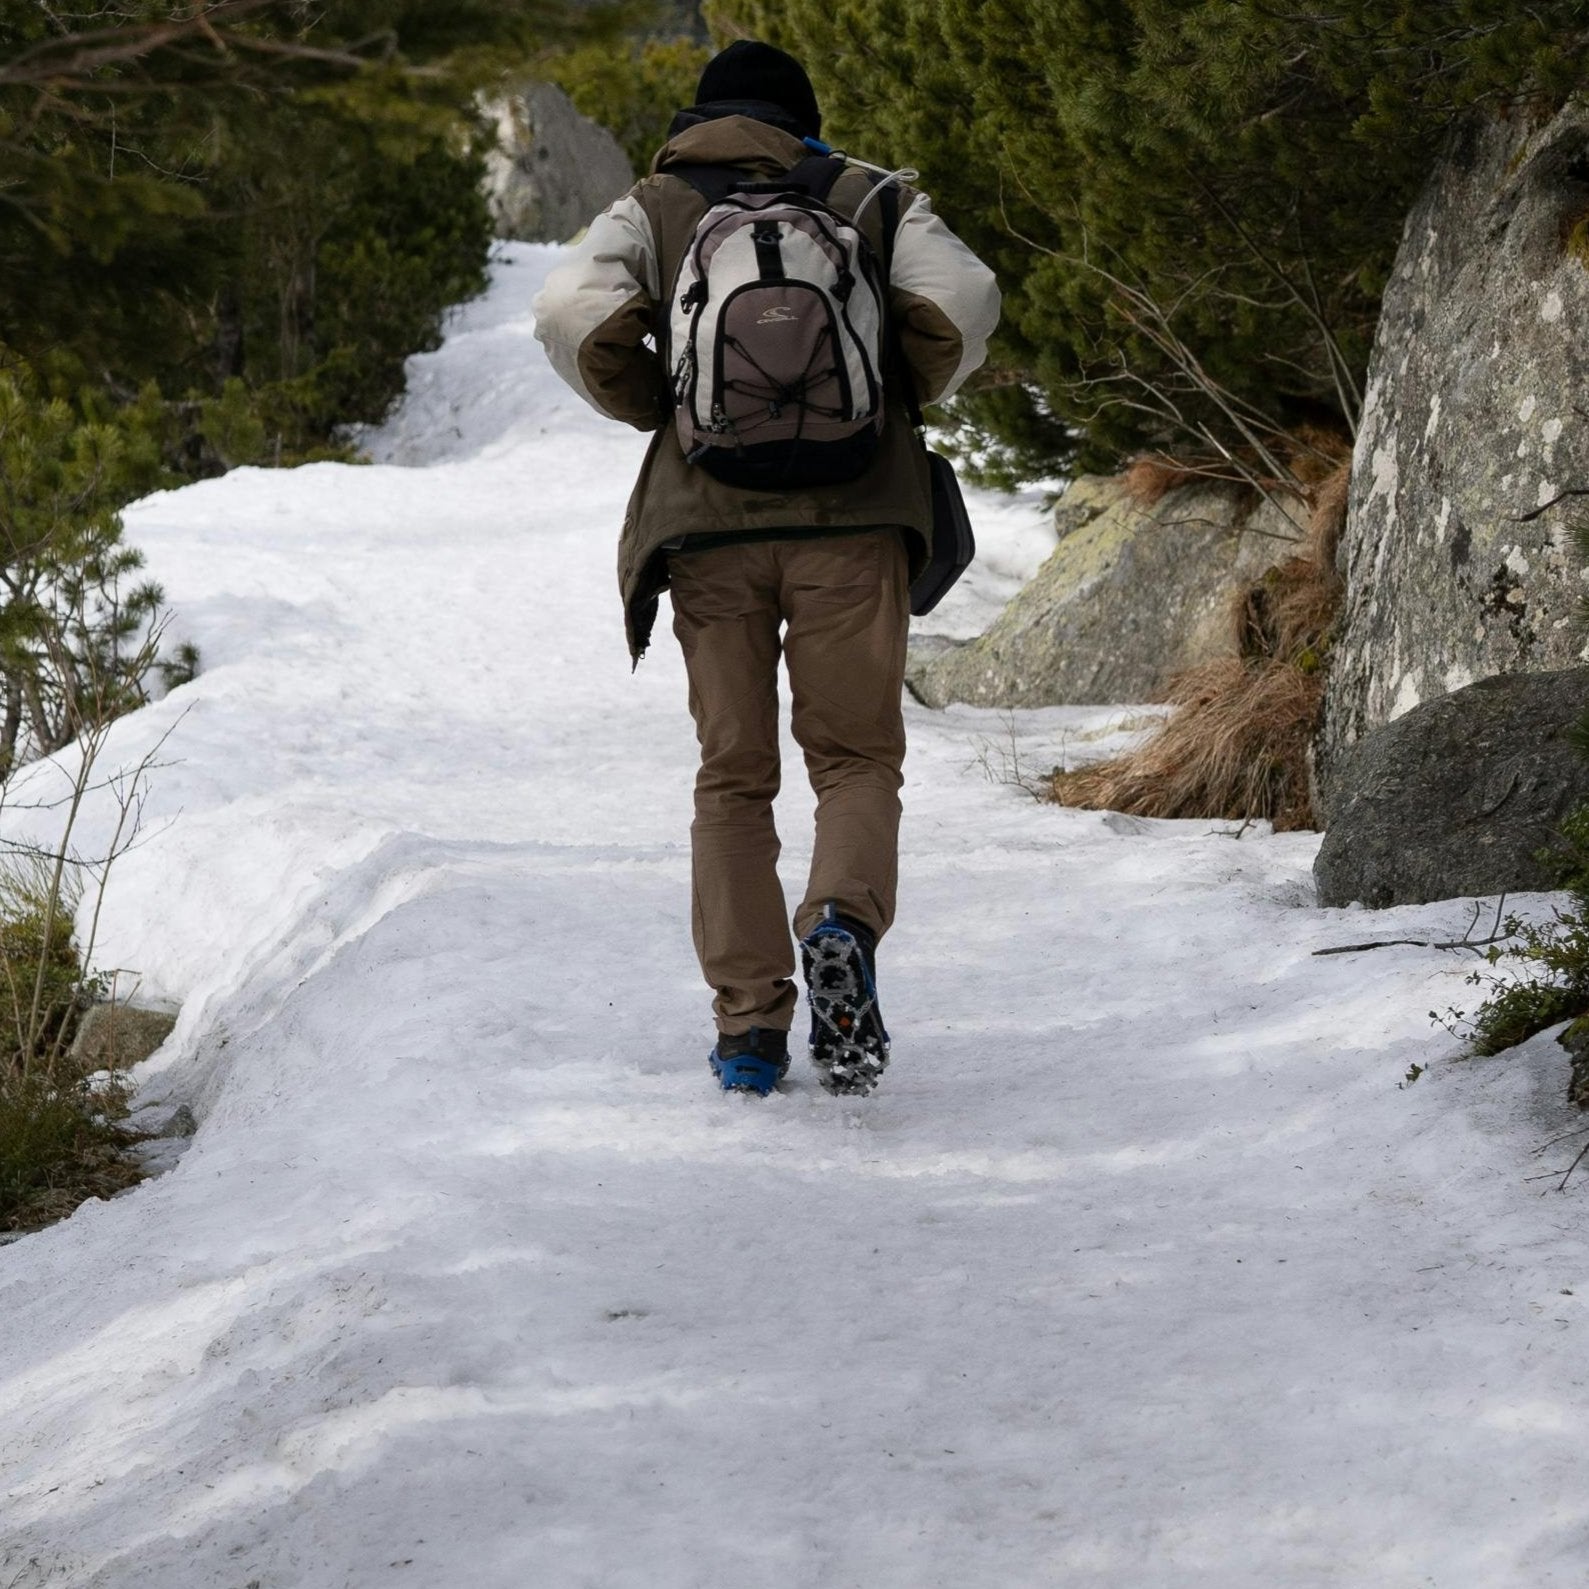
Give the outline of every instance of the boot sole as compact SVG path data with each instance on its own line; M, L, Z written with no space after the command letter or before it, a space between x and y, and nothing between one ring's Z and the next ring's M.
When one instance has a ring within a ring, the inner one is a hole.
M818 1071L820 1085L831 1094L864 1096L874 1090L888 1063L890 1044L878 1010L875 988L867 972L863 952L855 937L841 928L818 928L801 943L802 965L813 1016L809 1055Z

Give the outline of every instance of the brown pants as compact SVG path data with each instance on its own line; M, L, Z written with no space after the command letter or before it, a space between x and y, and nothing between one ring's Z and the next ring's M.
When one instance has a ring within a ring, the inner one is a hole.
M817 798L814 852L806 896L794 915L794 934L802 937L821 918L826 902L882 937L894 916L904 734L901 700L909 612L907 560L901 536L890 529L790 538L674 554L669 561L675 631L685 655L691 711L702 750L692 830L693 935L720 1032L740 1033L754 1026L788 1030L796 1009L795 961L776 864L781 850L771 807L780 782L777 674L780 652L786 657L793 701L792 727Z

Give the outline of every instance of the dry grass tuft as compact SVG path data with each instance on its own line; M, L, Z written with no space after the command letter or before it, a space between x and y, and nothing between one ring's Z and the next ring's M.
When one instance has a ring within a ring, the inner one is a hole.
M1281 830L1309 827L1311 816L1305 757L1322 696L1323 678L1280 662L1254 667L1230 657L1205 664L1180 675L1171 686L1168 699L1180 709L1145 744L1123 757L1052 777L1053 798L1067 805L1167 818L1216 818L1232 820L1267 817Z
M1051 798L1065 805L1165 818L1268 819L1281 831L1314 826L1306 760L1322 706L1331 629L1341 604L1342 585L1335 568L1335 552L1345 513L1349 461L1338 461L1306 488L1311 520L1303 553L1271 567L1261 578L1237 593L1233 614L1237 655L1192 668L1172 681L1166 698L1179 709L1146 742L1122 757L1051 777Z
M1239 658L1255 663L1280 662L1310 674L1322 669L1329 638L1329 633L1340 604L1342 585L1332 563L1322 563L1310 557L1296 556L1268 569L1261 578L1238 592L1234 607L1236 650Z
M1254 503L1266 492L1280 496L1303 494L1311 506L1318 487L1350 468L1351 443L1339 433L1315 427L1301 427L1278 443L1273 453L1285 473L1277 479L1256 451L1244 451L1228 457L1211 454L1179 457L1161 453L1142 454L1131 460L1120 478L1125 492L1136 505L1149 511L1173 491L1200 483L1219 483L1247 489Z
M1563 218L1561 229L1561 239L1563 250L1589 269L1589 210L1575 213L1570 213Z
M1340 538L1346 520L1351 473L1351 460L1349 455L1309 489L1310 527L1307 555L1322 566L1333 567Z
M1290 478L1275 484L1282 488L1301 488L1311 496L1312 489L1346 468L1349 475L1352 442L1342 433L1313 426L1303 426L1288 435L1280 451Z
M1228 473L1217 464L1180 460L1161 454L1144 454L1132 460L1121 477L1124 490L1134 504L1146 510L1155 507L1168 494L1189 485L1207 482L1211 479L1228 479Z

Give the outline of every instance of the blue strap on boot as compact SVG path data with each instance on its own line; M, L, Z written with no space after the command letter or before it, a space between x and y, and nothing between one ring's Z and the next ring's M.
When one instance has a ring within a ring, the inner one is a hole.
M709 1064L724 1090L747 1092L762 1096L770 1094L786 1073L789 1065L786 1032L752 1027L744 1034L721 1035L709 1056Z

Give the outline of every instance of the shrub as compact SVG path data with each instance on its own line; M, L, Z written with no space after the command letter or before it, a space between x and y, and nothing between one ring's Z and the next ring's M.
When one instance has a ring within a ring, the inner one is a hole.
M1589 80L1581 0L1547 0L1521 8L1509 0L1344 0L1327 7L1281 6L1269 0L736 0L713 0L706 13L723 34L738 27L792 49L809 64L835 140L874 161L917 166L950 222L999 272L1007 297L994 359L1002 378L1021 380L1061 424L1047 432L1046 473L1114 468L1133 451L1181 444L1157 403L1139 406L1145 382L1234 445L1241 439L1228 414L1181 384L1182 371L1123 309L1121 281L1172 307L1177 328L1216 381L1283 428L1322 418L1353 423L1384 286L1408 211L1453 125L1469 114L1546 112ZM1004 401L990 410L973 393L965 405L994 427L1028 421L1034 410Z
M127 1088L123 1078L90 1073L70 1050L82 1013L104 987L86 972L69 920L76 901L75 879L40 862L13 861L0 869L0 1230L27 1230L64 1216L88 1197L107 1196L138 1181L140 1171L128 1152L130 1139L116 1124L126 1113Z
M1555 858L1569 900L1544 923L1525 922L1513 914L1504 918L1500 929L1505 941L1487 948L1485 968L1469 974L1468 983L1486 990L1486 997L1472 1014L1452 1008L1444 1017L1433 1011L1430 1017L1468 1040L1473 1053L1483 1056L1496 1054L1557 1023L1589 1015L1589 805L1579 806L1563 823ZM1575 1101L1589 1102L1589 1087L1578 1073L1581 1065L1576 1065L1572 1089Z
M146 488L158 473L158 409L133 404L105 419L86 418L60 397L42 399L31 371L15 361L0 373L0 784L22 761L66 747L88 725L105 721L144 702L146 679L156 660L148 640L159 629L160 588L135 579L143 558L123 542L120 505ZM92 413L95 393L83 403Z
M431 8L392 0L353 0L337 6L186 4L178 16L153 0L130 0L93 15L0 0L10 46L0 44L0 171L0 346L31 363L46 395L77 403L81 389L99 387L102 409L134 401L149 386L165 405L164 465L183 478L217 473L239 462L292 462L334 451L340 425L380 419L400 386L404 358L433 344L446 308L480 288L492 230L479 182L484 131L474 115L474 94L509 64L529 58L574 15L560 0L481 0Z

